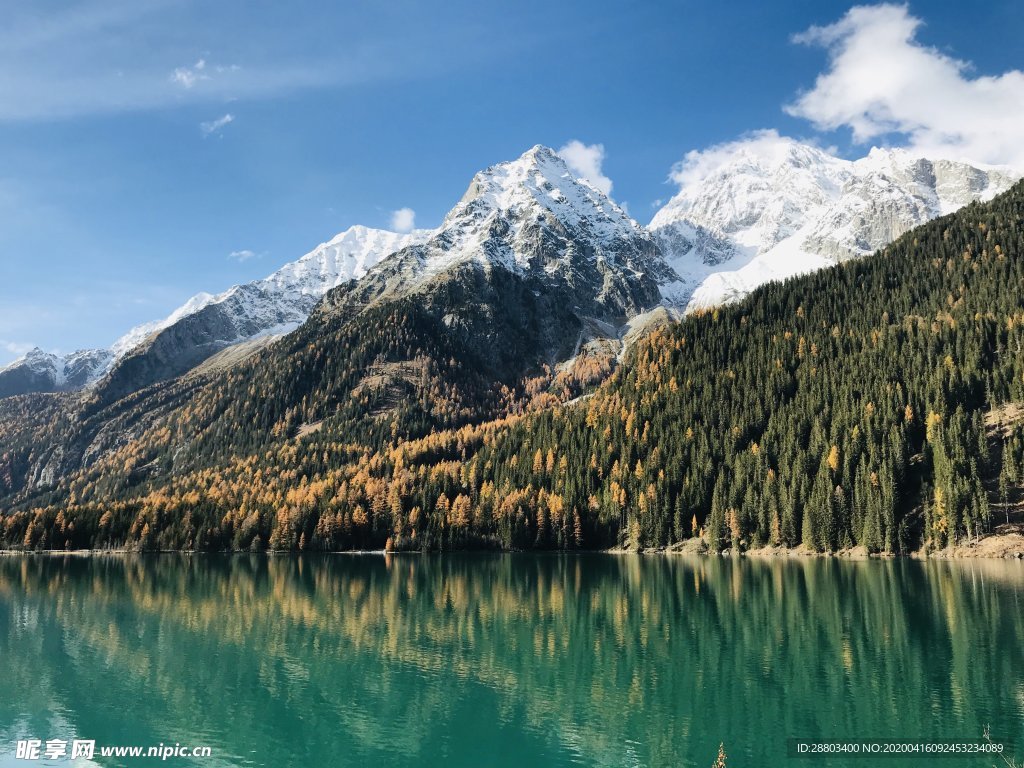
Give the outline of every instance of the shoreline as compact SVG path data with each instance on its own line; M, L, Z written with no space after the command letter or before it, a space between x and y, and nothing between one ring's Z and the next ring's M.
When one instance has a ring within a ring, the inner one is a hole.
M718 557L728 557L732 556L762 558L786 557L791 558L839 558L849 560L887 560L903 558L922 560L981 559L1024 559L1024 533L1019 526L1011 525L1009 530L994 532L974 541L939 550L927 551L923 548L902 554L894 553L870 553L864 546L827 552L817 552L809 549L802 544L796 547L766 546L748 549L735 553L730 548L713 553L702 539L691 539L675 545L641 550L614 548L606 551L616 554L700 555Z
M596 550L568 550L560 554L648 555L769 558L838 558L848 560L889 560L903 558L923 560L982 559L1024 559L1024 534L1018 526L1012 526L1014 530L993 533L967 544L929 552L922 549L903 554L889 553L869 553L864 546L830 552L816 552L801 545L796 547L766 546L733 552L730 548L713 553L702 539L691 539L672 545L638 550L618 547ZM299 554L316 555L377 555L381 556L423 554L419 551L351 550L298 552L267 550L252 552L245 550L230 550L215 552L188 550L162 550L143 552L126 548L114 549L38 550L0 549L0 556L19 556L32 555L84 557L169 554L186 555L232 555L253 554L265 556L279 556ZM474 552L483 550L454 550L451 552ZM484 550L491 554L503 550ZM548 554L553 552L546 550L536 550ZM534 550L515 550L521 552Z

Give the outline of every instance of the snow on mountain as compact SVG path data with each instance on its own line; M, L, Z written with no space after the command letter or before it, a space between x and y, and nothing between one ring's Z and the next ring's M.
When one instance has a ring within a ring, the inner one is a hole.
M425 242L399 250L380 262L357 283L330 295L321 307L324 316L349 318L388 303L414 299L419 317L436 320L452 338L474 352L478 365L512 379L543 364L554 365L591 350L618 348L620 332L629 319L660 306L659 282L673 278L654 237L593 184L576 177L561 157L551 149L538 144L518 158L489 167L473 176L466 192L445 217L440 227Z
M65 363L63 357L53 353L48 353L36 347L0 370L0 374L14 370L19 369L36 376L48 379L55 386L63 385Z
M499 259L509 268L530 268L530 258L538 255L525 240L536 226L556 226L572 239L594 244L593 258L615 262L621 246L637 238L647 238L646 232L615 203L585 180L573 176L562 158L549 148L537 144L516 160L498 164L482 171L474 177L462 199L447 215L437 235L437 260L442 264L447 260L443 254L460 254L465 257ZM557 258L564 259L570 255L564 249L557 251ZM492 227L498 222L509 225L498 232ZM496 251L494 245L507 246L507 251Z
M0 369L0 397L37 392L54 392L80 388L95 380L109 365L113 354L108 350L81 350L65 356L34 348L25 355Z
M179 367L192 365L218 350L243 341L288 332L303 322L319 299L335 286L363 277L369 269L392 252L427 239L433 231L419 230L404 234L355 225L263 279L235 286L219 294L198 293L164 319L137 326L117 340L108 350L82 350L63 357L36 349L0 370L0 397L18 394L72 390L95 384L129 356L138 355L156 344L159 348L160 370L173 372Z
M326 292L346 282L363 277L368 270L391 252L421 241L431 234L427 229L401 234L359 226L354 226L294 262L290 263L263 279L235 286L219 294L199 293L163 320L137 327L117 341L112 347L113 357L104 385L105 396L109 398L125 394L160 380L180 375L227 347L247 341L289 332L306 320L313 308Z
M738 299L765 282L783 279L874 252L917 225L953 211L974 200L986 200L1007 189L1019 176L1006 169L975 167L967 163L919 158L901 149L874 149L864 158L850 162L768 131L749 139L713 149L713 163L696 154L675 174L682 188L653 218L650 227L679 279L663 283L661 292L667 304L695 309Z
M400 251L371 270L366 279L371 286L367 294L385 298L408 293L461 265L475 264L487 270L499 267L518 275L532 275L574 287L581 302L602 304L613 314L628 315L659 299L650 289L654 281L669 276L654 238L608 197L585 180L575 177L560 156L549 148L537 145L515 160L501 163L477 173L465 194L445 218L438 230L416 247Z
M360 278L385 256L409 245L423 241L431 234L432 230L418 230L404 234L355 225L293 262L287 264L264 279L232 287L220 294L198 293L163 320L137 326L115 342L112 349L116 357L121 357L140 345L147 337L170 327L210 306L221 305L228 313L233 331L218 340L226 345L263 335L287 332L305 320L316 301L328 291L347 281Z

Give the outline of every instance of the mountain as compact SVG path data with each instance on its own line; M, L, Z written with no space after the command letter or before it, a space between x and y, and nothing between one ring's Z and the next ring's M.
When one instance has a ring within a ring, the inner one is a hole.
M180 375L230 344L294 330L332 288L351 283L323 308L350 311L412 295L441 318L448 330L460 332L508 376L520 374L538 359L553 365L568 358L574 349L595 339L614 339L627 318L658 305L660 298L658 282L671 276L651 235L601 192L573 176L562 159L550 149L538 145L514 161L498 164L475 175L465 195L436 230L403 235L355 227L266 279L233 288L216 296L198 295L163 322L134 330L114 346L122 351L99 390L108 403L157 381ZM478 313L479 308L501 306L504 314Z
M50 353L34 348L24 356L0 369L0 398L36 392L58 392L79 389L100 377L113 360L113 354L107 350L81 350L66 356Z
M375 264L390 253L427 237L430 232L423 230L402 234L357 225L350 228L297 260L286 265L266 278L233 287L215 296L201 292L163 320L136 327L112 345L111 366L98 374L107 377L102 388L105 399L112 400L156 382L182 374L223 349L244 341L273 337L293 330L304 321L322 296L337 285L360 278Z
M521 368L541 359L553 365L567 358L582 344L599 339L617 340L618 330L632 317L660 304L659 283L671 277L654 238L602 192L572 174L562 159L553 150L537 145L516 160L495 165L475 175L461 201L448 213L440 227L421 243L404 248L378 264L348 290L329 297L326 307L357 309L411 295L440 316L445 326L490 352L507 345L501 334L510 331L535 338L537 352L516 364ZM499 290L505 294L500 300L511 315L496 323L494 317L471 319L478 305L494 304Z
M558 287L558 292L536 289L554 302L538 316L548 317L538 343L552 366L592 346L615 350L682 311L738 299L759 285L869 254L912 227L978 199L985 200L1009 186L1016 174L949 161L918 158L900 150L875 150L857 162L839 159L820 149L769 133L715 151L715 163L701 173L683 173L681 189L654 217L649 227L641 227L610 199L572 174L554 151L537 145L518 159L481 171L438 229L401 234L355 226L264 279L237 286L218 294L200 293L163 320L139 326L120 338L108 351L82 351L63 359L25 358L0 371L0 397L31 392L67 391L104 382L99 391L106 402L189 371L226 348L239 344L235 360L304 322L323 295L341 284L358 281L344 302L356 307L415 293L426 297L458 271L487 293L487 273L497 267L523 281ZM473 329L488 336L495 350L502 346L491 328ZM448 312L447 325L459 328L458 312ZM403 256L374 269L387 256L398 251Z
M293 328L305 320L316 301L330 289L350 280L358 279L385 256L405 246L423 239L430 233L426 230L403 234L355 225L293 262L287 264L264 279L233 287L219 294L200 293L193 297L163 320L141 325L133 329L116 341L112 348L118 358L136 348L150 337L212 306L221 306L221 313L236 330L228 330L218 339L227 344L250 338L261 332L270 332Z
M174 431L189 435L188 448L158 462L165 472L258 447L272 435L290 434L328 423L360 439L379 440L381 435L419 437L438 427L455 427L574 395L607 374L630 319L660 305L659 281L670 277L654 238L600 191L573 176L560 156L538 145L517 159L481 171L436 231L412 237L356 280L343 282L316 299L323 282L319 273L308 282L308 269L296 270L302 281L287 276L236 288L212 299L202 296L131 349L84 399L45 403L64 413L47 439L34 432L28 484L48 483L104 461L163 419L179 420ZM296 317L279 313L282 294L310 318L285 337L224 349L226 342L280 327ZM21 434L29 434L33 412L49 414L45 407L10 403L5 414ZM557 379L558 395L547 392Z
M837 158L820 149L772 134L763 134L748 142L738 142L719 153L713 166L698 174L682 174L683 185L678 193L653 216L650 227L679 279L661 287L668 303L693 309L739 299L758 286L873 253L914 227L977 200L987 200L1008 189L1019 175L1007 169L983 169L966 163L917 157L902 149L872 149L867 157L854 161Z
M182 377L98 410L67 413L67 397L42 395L0 401L0 500L6 510L0 545L26 548L107 546L143 549L256 550L675 547L720 551L762 546L897 553L968 546L1016 515L1024 499L1024 358L1011 352L1024 345L1024 182L986 203L975 203L915 228L875 254L767 286L712 313L694 313L637 341L616 371L583 398L549 400L536 409L530 395L551 393L558 378L529 371L538 361L546 290L567 296L572 290L529 267L529 248L476 247L480 243L519 243L506 229L516 206L488 205L469 247L444 255L447 265L433 274L423 266L439 254L418 245L398 251L367 274L396 288L394 295L361 304L357 283L332 290L300 328L227 371ZM526 379L504 381L493 361L513 361L489 339L449 330L524 322L525 337L508 337L520 346ZM540 229L563 229L571 215L563 211ZM541 162L527 161L526 179L545 177ZM573 209L593 221L596 200ZM614 280L635 280L639 271L624 269ZM550 208L532 201L528 220Z
M137 326L121 337L107 350L80 350L64 357L36 349L0 370L0 397L33 393L71 391L91 386L110 375L106 390L110 397L121 396L158 381L183 373L222 349L247 341L279 335L299 327L324 293L345 282L359 279L386 255L429 237L430 230L398 233L355 225L261 280L234 286L218 294L198 293L164 319Z
M259 372L246 385L246 393L258 392L260 400L279 400L281 389L309 404L282 427L280 413L270 413L264 428L288 430L329 418L345 421L354 435L388 424L393 431L421 434L439 423L454 425L496 414L523 397L524 381L559 366L571 380L582 367L606 370L609 358L622 346L618 336L630 318L660 305L659 281L668 275L654 238L600 191L574 176L559 155L538 145L516 159L480 171L437 230L381 260L360 279L340 285L325 295L302 327L261 356ZM230 403L223 412L241 419L247 396L224 389L216 397ZM262 440L258 432L247 431L238 440ZM588 375L578 374L573 387Z

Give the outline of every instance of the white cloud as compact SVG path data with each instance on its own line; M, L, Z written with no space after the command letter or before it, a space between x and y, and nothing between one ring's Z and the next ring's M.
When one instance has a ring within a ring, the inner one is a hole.
M232 251L228 256L229 259L242 263L258 257L260 255L249 249L243 249L241 250Z
M781 136L773 128L749 132L736 140L713 145L702 150L692 150L686 154L683 160L675 164L671 170L669 178L681 187L696 183L710 176L724 164L736 161L737 157L744 155L761 164L771 165L784 160L788 151L794 144L794 140Z
M21 357L36 347L36 345L28 342L16 342L4 340L0 340L0 348L12 356Z
M923 154L1024 168L1024 73L1016 69L996 76L970 77L971 65L918 42L915 35L922 22L904 5L855 6L835 24L811 28L794 38L795 42L823 46L829 53L829 70L819 75L813 87L785 108L788 113L810 120L818 129L827 130L849 127L855 141L862 143L894 133L903 135L910 148Z
M602 167L605 157L605 150L602 144L585 145L581 141L573 139L558 150L558 154L566 163L569 168L579 177L587 181L593 186L605 194L610 195L613 185L612 180L603 174Z
M191 89L198 82L202 80L209 80L210 76L206 71L206 63L204 59L199 59L193 66L177 68L171 75L171 81L187 89Z
M236 64L226 66L222 65L210 66L205 59L200 59L190 67L180 67L175 69L170 76L170 81L186 89L191 89L201 81L211 81L216 76L240 72L242 68Z
M217 119L200 124L200 130L204 137L206 137L219 132L226 126L235 120L234 116L229 113Z
M392 212L390 221L390 225L393 230L398 232L405 233L412 231L415 226L415 211L407 206Z

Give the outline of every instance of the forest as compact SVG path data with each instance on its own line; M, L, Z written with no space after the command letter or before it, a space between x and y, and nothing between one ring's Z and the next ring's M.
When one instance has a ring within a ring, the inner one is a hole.
M638 341L617 367L612 356L586 355L570 368L511 378L404 299L353 318L318 314L300 330L229 371L174 384L118 408L151 408L154 398L166 402L126 439L80 470L34 488L19 480L46 436L68 436L76 427L53 405L34 406L46 428L7 430L0 460L0 544L24 549L127 548L144 550L553 549L652 548L701 537L711 551L772 545L826 552L855 547L886 554L936 550L983 535L1006 515L1024 479L1024 432L1016 405L1024 400L1024 184L1003 195L918 227L875 255L760 289L742 302L691 315Z

